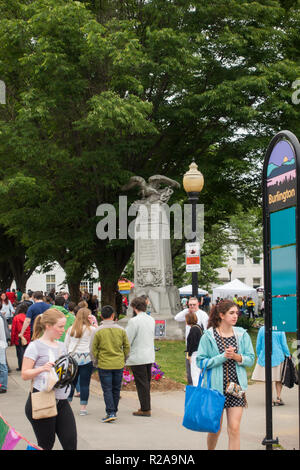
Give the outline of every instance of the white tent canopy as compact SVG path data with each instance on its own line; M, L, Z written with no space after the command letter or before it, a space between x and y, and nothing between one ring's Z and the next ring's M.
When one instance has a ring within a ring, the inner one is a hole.
M256 310L257 308L258 295L256 289L245 284L239 280L236 279L232 281L221 286L219 286L213 289L213 303L219 297L225 299L229 298L232 299L235 294L242 297L245 296L251 297L254 301L256 305Z
M181 295L192 295L192 285L190 284L191 285L184 286L180 288L179 289L180 296ZM200 288L198 288L198 295L204 295L208 293L208 292Z

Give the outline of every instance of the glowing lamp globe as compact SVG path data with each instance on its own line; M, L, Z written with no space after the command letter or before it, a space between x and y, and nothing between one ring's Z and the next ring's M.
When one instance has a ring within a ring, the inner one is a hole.
M187 193L200 192L201 192L202 189L204 185L204 178L202 174L198 169L197 163L193 162L189 165L189 171L186 172L183 178L183 184L184 188Z

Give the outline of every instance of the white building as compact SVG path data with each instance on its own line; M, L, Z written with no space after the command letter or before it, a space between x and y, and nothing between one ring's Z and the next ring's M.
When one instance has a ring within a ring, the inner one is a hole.
M234 279L238 279L249 286L256 288L263 285L263 255L253 258L248 257L236 246L232 248L232 254L227 263L227 266L217 270L219 274L220 283L224 284ZM34 291L39 290L45 292L49 292L53 287L57 293L59 290L68 290L68 286L65 282L65 273L58 263L48 272L44 273L34 272L26 283L26 291L30 290ZM101 296L100 282L82 281L80 287L82 291L87 290L94 295ZM98 279L98 272L95 270L93 277ZM221 284L213 284L211 288L216 287ZM11 288L16 288L14 281ZM230 274L230 269L232 270Z
M264 282L263 275L263 255L252 258L247 257L243 251L235 245L232 249L232 254L228 261L227 266L217 270L219 274L219 278L221 283L225 283L231 280L238 279L249 286L256 288L262 286ZM214 285L211 287L215 287L218 285Z
M65 272L57 262L50 271L46 273L41 273L36 270L31 276L28 280L26 286L26 292L29 290L36 291L49 292L53 287L57 293L62 290L68 291L68 287L65 281ZM80 285L80 290L82 291L87 290L94 295L97 295L99 298L100 292L99 288L101 284L98 282L86 281L82 281ZM97 271L93 272L93 277L97 278L98 276ZM16 288L14 281L11 288Z

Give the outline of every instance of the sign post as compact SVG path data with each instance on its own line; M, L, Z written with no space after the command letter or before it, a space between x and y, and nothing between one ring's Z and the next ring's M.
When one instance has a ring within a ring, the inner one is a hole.
M189 243L186 243L185 247L186 249L186 272L200 272L200 243L198 242L193 242Z
M299 289L298 284L300 263L298 250L299 228L299 206L300 189L299 182L300 172L299 168L300 162L300 145L296 136L289 131L282 131L275 135L270 143L265 156L263 171L263 192L264 258L265 337L266 423L266 436L263 442L267 450L272 450L274 444L278 444L278 438L273 439L272 409L272 366L271 362L272 350L272 331L297 332L297 340L299 340ZM299 430L300 428L300 413L299 415ZM299 404L300 397L298 388Z

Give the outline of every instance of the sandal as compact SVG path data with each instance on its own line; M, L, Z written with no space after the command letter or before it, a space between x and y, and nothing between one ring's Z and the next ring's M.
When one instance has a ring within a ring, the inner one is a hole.
M282 401L282 399L277 397L277 400L273 402L273 406L282 406L286 404Z

